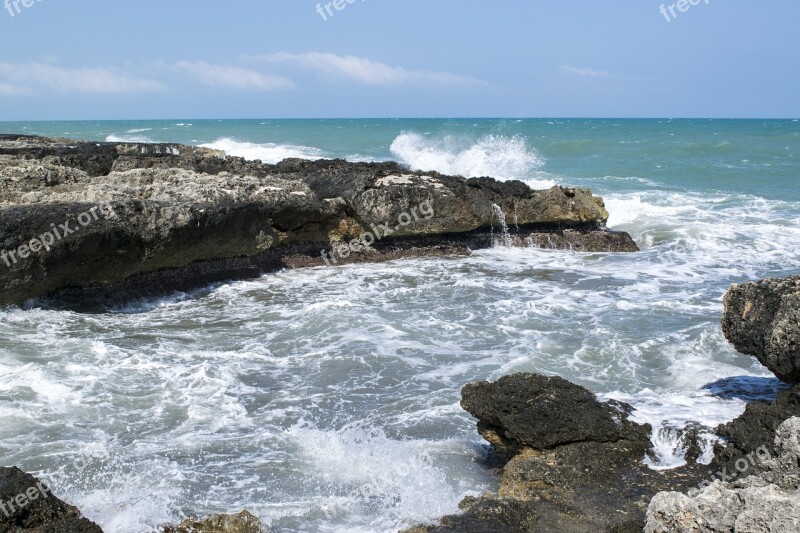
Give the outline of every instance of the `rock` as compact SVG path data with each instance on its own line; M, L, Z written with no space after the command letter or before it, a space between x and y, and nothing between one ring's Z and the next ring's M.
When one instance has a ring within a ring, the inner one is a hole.
M740 352L754 356L778 377L787 383L796 384L800 383L800 276L793 276L783 279L767 279L762 281L733 286L726 295L724 302L725 308L722 324L723 331L726 337Z
M48 297L67 303L106 304L193 288L214 282L252 277L277 269L381 261L404 257L463 254L503 241L513 245L561 248L592 252L639 250L628 234L605 229L608 214L602 201L585 189L556 187L538 192L518 181L500 182L489 178L469 179L407 170L394 163L287 160L275 166L222 155L216 151L173 144L139 144L89 143L15 135L0 136L0 305L20 304L31 298Z
M78 509L56 498L44 483L17 468L0 468L0 533L104 533L98 525L82 517ZM189 519L178 525L169 525L158 529L162 533L268 533L268 528L262 525L259 519L247 511L243 511L235 515L215 515L203 520Z
M262 525L259 519L247 511L243 511L235 515L215 515L203 520L193 519L189 519L176 526L166 526L160 530L163 533L268 533L268 529Z
M706 386L721 397L759 399L750 403L741 417L716 429L723 442L717 445L715 460L707 467L696 463L703 428L691 424L678 433L688 451L686 467L657 472L644 466L641 458L650 453L647 428L628 421L629 405L599 402L588 390L560 379L527 374L505 377L492 384L483 382L465 386L461 406L478 418L478 429L506 463L502 470L499 493L464 500L461 515L445 517L438 526L418 526L413 533L489 532L494 531L525 532L553 531L566 532L666 532L800 532L800 384L790 389L769 379L727 378ZM723 328L727 337L742 352L753 354L781 378L797 384L800 277L734 286L726 297ZM777 400L765 401L779 391Z
M666 472L651 470L642 462L650 446L651 427L638 425L628 420L630 407L616 402L600 403L589 390L559 378L527 374L519 374L502 378L495 383L478 383L467 385L462 392L462 406L479 419L479 430L502 458L508 461L503 468L498 492L464 500L461 515L445 517L437 526L417 526L413 533L498 532L637 532L643 529L647 504L653 495L664 490L682 490L694 485L707 474L707 467L696 464Z
M715 452L715 460L717 464L730 467L738 459L752 453L761 447L766 446L771 453L776 453L772 446L776 430L783 422L792 417L800 417L800 385L782 393L772 402L756 401L748 404L744 412L741 416L729 423L721 425L717 430L718 434L726 439L725 444L718 446Z
M765 453L754 456L754 462L760 462L761 474L738 478L730 482L717 480L701 490L690 495L673 492L658 493L651 501L647 513L645 533L761 532L792 533L800 531L800 418L795 417L786 421L779 427L774 439L775 456Z
M19 533L23 532L42 533L103 533L99 526L82 517L78 509L60 500L51 493L47 485L17 468L0 468L0 533Z
M480 382L466 385L462 391L462 407L478 419L478 431L493 447L502 458L509 459L526 447L536 450L548 450L568 444L581 442L612 443L623 439L636 440L647 440L651 428L634 424L627 420L630 407L620 403L600 403L589 390L558 377L549 377L533 374L516 374L504 377L494 383Z

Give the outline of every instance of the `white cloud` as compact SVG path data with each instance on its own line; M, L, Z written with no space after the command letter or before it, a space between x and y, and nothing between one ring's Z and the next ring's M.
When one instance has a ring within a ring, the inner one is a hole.
M190 62L182 61L173 65L173 70L187 75L207 86L228 88L242 90L268 91L291 88L295 85L288 79L280 76L263 74L256 71L233 66L214 65L201 61Z
M424 84L443 85L482 85L486 82L470 77L447 72L435 71L410 70L400 67L395 67L373 60L352 56L341 56L331 53L310 52L301 54L285 52L281 52L251 59L261 60L309 69L322 74L331 74L348 78L367 85Z
M27 94L30 92L29 88L16 86L11 84L0 82L0 96L17 96Z
M28 93L28 89L12 85L6 82L26 85L32 88L40 88L53 89L60 92L70 93L115 94L164 91L166 87L162 83L150 79L130 77L109 68L96 67L67 68L38 62L20 63L0 62L0 82L7 92L11 87Z
M611 78L613 77L609 72L585 67L566 66L561 66L561 72L565 74L582 77L599 78Z

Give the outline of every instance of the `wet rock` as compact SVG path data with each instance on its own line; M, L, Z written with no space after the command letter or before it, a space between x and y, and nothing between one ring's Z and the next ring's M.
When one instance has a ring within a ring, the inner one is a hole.
M800 417L800 385L790 390L782 393L773 402L755 401L747 405L744 413L736 419L719 427L716 433L725 438L725 442L717 447L715 460L717 464L730 467L739 459L752 453L761 447L766 446L772 454L776 451L773 448L774 436L778 428L783 422L792 417Z
M794 276L783 279L768 279L753 283L732 286L725 298L725 310L722 322L723 331L727 339L742 353L756 356L758 360L782 380L792 384L800 384L800 276Z
M643 530L647 503L653 495L664 490L683 490L695 484L707 474L707 467L695 463L683 468L669 471L656 471L645 467L643 460L650 447L650 427L636 424L628 420L630 407L618 402L600 403L589 390L559 378L527 374L520 374L502 378L495 383L478 383L467 385L462 392L462 406L479 419L479 430L502 458L509 461L503 466L499 491L463 501L461 515L445 517L437 526L417 526L416 532L442 533L459 532L630 532Z
M288 160L274 166L223 155L216 151L173 144L89 143L26 136L0 135L0 254L0 305L20 304L31 298L47 297L70 305L119 304L133 299L186 290L219 281L248 278L278 269L382 261L405 257L460 254L492 246L499 240L512 245L559 248L595 252L639 250L629 235L604 228L608 215L602 200L587 190L558 187L538 192L517 181L501 182L488 178L470 179L409 171L394 163Z
M757 454L753 462L760 462L761 474L738 478L731 482L717 480L701 490L688 494L669 492L660 493L653 497L647 511L646 533L763 532L793 533L800 530L800 418L791 418L783 423L777 430L774 440L775 456L768 453Z
M478 419L478 430L501 457L509 459L525 448L547 450L568 444L581 442L612 443L623 439L647 441L650 431L649 426L639 426L628 421L629 406L619 403L600 403L589 390L558 377L548 377L535 374L517 374L504 377L494 383L480 382L466 385L462 391L462 407Z
M103 533L99 526L82 517L78 509L62 501L53 495L47 485L17 468L0 468L0 533Z
M166 526L161 529L161 533L268 533L268 529L262 525L259 519L247 511L243 511L235 515L214 515L203 520L195 519L188 519L176 526Z

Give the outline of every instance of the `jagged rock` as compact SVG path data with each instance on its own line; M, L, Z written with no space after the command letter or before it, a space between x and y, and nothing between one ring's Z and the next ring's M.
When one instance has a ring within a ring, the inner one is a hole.
M800 383L800 276L793 276L783 279L768 279L753 283L733 286L728 292L724 300L725 310L722 322L723 331L726 337L740 352L757 357L759 361L784 381L794 384Z
M60 500L51 493L49 487L32 476L15 467L9 468L0 467L0 533L103 533L99 526L82 517L78 509Z
M772 446L774 435L779 426L790 417L800 417L800 385L792 389L782 393L773 402L756 401L747 405L745 412L736 419L719 427L716 432L727 440L724 444L717 447L715 460L718 465L731 465L740 458L752 453L762 446L766 446L770 452L774 453Z
M759 532L794 533L800 530L800 418L795 417L784 422L778 429L774 441L775 456L767 453L754 455L753 462L760 463L761 474L738 478L733 481L715 481L701 490L690 495L673 492L660 493L653 497L647 511L646 533L728 533L732 532L751 533Z
M537 450L547 450L568 444L581 442L612 443L623 439L636 440L648 439L650 428L628 422L629 406L619 403L600 403L589 390L558 377L548 377L535 374L516 374L501 378L496 383L482 382L467 384L462 391L462 407L478 419L478 430L501 457L509 459L527 447Z
M605 229L608 214L601 200L587 190L557 187L537 192L518 181L500 182L489 178L469 179L406 170L395 163L287 160L275 166L222 155L216 151L172 144L134 144L90 143L0 134L0 254L0 305L19 304L28 299L49 295L63 300L112 302L201 286L212 282L250 277L281 268L387 260L402 257L453 254L492 246L502 233L500 211L507 220L509 243L529 246L567 248L583 251L638 251L630 235ZM341 252L332 257L320 253L333 247ZM358 243L374 240L368 247Z
M643 460L650 446L651 427L638 425L628 420L629 406L617 402L601 403L587 389L558 378L527 374L520 374L502 378L495 383L468 384L462 391L462 406L479 418L479 430L504 459L511 459L504 465L498 493L464 500L461 515L445 517L438 526L418 526L413 533L498 532L525 532L558 531L563 533L626 532L642 531L646 507L652 495L664 490L682 490L695 484L706 475L707 467L695 464L671 471L656 471L645 467Z
M166 526L160 530L163 533L268 533L268 529L262 525L259 519L247 511L243 511L235 515L214 515L208 518L202 520L196 519L189 519L176 526Z

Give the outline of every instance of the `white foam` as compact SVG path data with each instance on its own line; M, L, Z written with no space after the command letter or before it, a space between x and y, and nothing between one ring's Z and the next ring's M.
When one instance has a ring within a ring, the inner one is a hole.
M106 137L106 142L137 143L153 143L154 141L149 137L141 135L137 135L131 132L124 134L111 134Z
M716 426L730 421L742 414L746 406L744 400L719 398L704 390L663 392L645 389L633 394L616 391L598 396L601 400L615 399L632 405L635 409L631 416L631 420L642 424L646 423L652 425L653 433L651 438L655 458L645 457L644 462L653 469L660 470L679 467L686 464L686 449L680 437L682 431L691 424L701 430L703 454L698 461L705 464L710 463L713 457L713 443L717 440L712 434Z
M451 136L433 138L417 133L410 132L399 135L393 142L390 148L392 153L399 161L415 170L434 171L450 175L460 175L466 177L492 177L505 180L510 179L530 180L533 188L548 188L556 185L554 181L537 179L536 174L545 163L536 150L528 147L526 141L520 137L509 137L497 135L488 135L476 140L468 140Z
M329 531L388 531L402 529L443 515L456 513L459 501L469 494L479 494L480 486L467 491L451 486L446 474L437 464L437 455L455 446L464 447L460 443L405 440L401 441L389 438L383 431L356 427L333 431L325 431L302 425L291 429L288 433L297 443L309 462L308 470L313 473L313 483L322 488L318 494L320 507L323 513L333 516L346 513L350 517L347 526L331 527ZM377 524L371 510L377 507L389 510Z
M224 151L227 155L241 157L250 160L259 160L269 164L275 164L289 158L296 158L310 160L317 160L329 157L323 150L313 147L268 143L259 144L250 142L242 142L227 138L222 138L210 143L202 144L201 147Z

